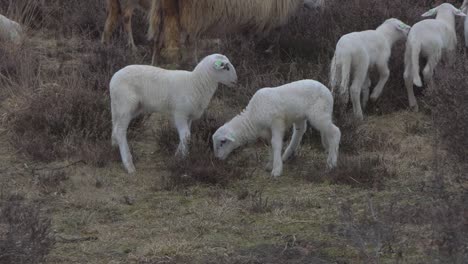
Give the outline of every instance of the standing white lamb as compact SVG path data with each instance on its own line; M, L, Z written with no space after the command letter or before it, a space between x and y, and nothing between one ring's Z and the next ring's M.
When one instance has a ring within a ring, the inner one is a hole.
M190 127L193 120L200 118L210 101L217 88L219 83L232 87L237 81L236 70L227 57L219 54L214 54L204 58L195 68L192 72L177 70L167 70L156 67L144 65L131 65L124 68L115 73L110 82L111 107L113 128L112 135L112 145L118 144L123 163L128 173L134 173L135 169L126 136L128 126L131 120L140 114L157 112L170 115L178 131L180 141L176 154L184 156L188 154L188 141L190 137Z
M437 15L435 19L428 19L420 21L413 26L409 33L405 53L405 64L404 79L408 95L409 105L413 110L418 111L418 106L413 89L413 84L419 87L423 85L419 73L419 58L423 57L428 60L422 72L425 84L432 86L432 81L433 71L440 60L443 56L450 58L455 50L457 41L455 29L455 16L466 16L462 11L447 3L444 3L430 10L421 16L425 17Z
M365 108L369 97L369 89L371 82L369 75L369 71L371 67L376 67L380 75L380 78L371 95L371 100L376 101L382 92L383 88L389 77L390 72L388 66L388 61L390 57L393 44L399 40L405 39L411 27L395 18L392 18L387 20L375 30L368 30L360 32L355 32L344 35L339 39L331 65L330 78L333 92L339 84L339 95L342 104L346 105L349 100L349 93L351 93L351 98L355 118L362 120L363 116L362 110ZM348 84L351 80L351 86L348 89ZM362 109L360 100L362 95ZM353 81L349 78L353 75Z
M2 15L0 15L0 42L10 42L15 44L19 44L21 43L22 33L23 31L21 25L14 21L13 21Z
M464 25L464 29L465 47L467 47L468 49L468 17L465 17ZM464 0L464 1L461 7L459 8L461 9L463 13L467 14L468 10L468 0Z
M260 137L271 141L272 151L267 168L274 177L282 175L283 161L288 160L291 155L296 152L307 127L307 120L315 128L320 131L323 145L328 152L327 164L330 169L336 166L341 132L332 122L333 98L329 89L319 82L312 80L301 80L273 88L264 88L257 91L252 97L244 111L218 129L212 137L215 156L220 159L226 159L233 150ZM281 158L284 132L294 123L292 140Z

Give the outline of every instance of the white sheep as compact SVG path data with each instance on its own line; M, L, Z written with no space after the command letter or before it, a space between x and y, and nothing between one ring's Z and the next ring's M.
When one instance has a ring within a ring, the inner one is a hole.
M432 80L433 72L440 59L445 56L449 59L452 57L456 47L457 39L455 29L455 16L466 16L462 11L447 3L444 3L430 10L421 16L425 17L437 15L435 19L428 19L420 21L413 26L409 33L405 53L405 68L404 75L405 85L407 89L409 105L413 110L418 111L418 106L414 95L413 84L419 87L423 86L419 72L419 58L424 57L428 60L422 72L424 81L427 85L432 86Z
M466 17L464 23L464 31L465 43L465 47L467 47L468 49L468 17ZM468 10L468 0L464 0L464 1L461 7L459 8L461 9L463 13L467 14Z
M304 6L309 9L312 9L322 7L325 5L325 1L323 0L304 0Z
M338 150L341 134L340 130L332 122L333 98L329 89L319 82L312 80L301 80L273 88L264 88L257 91L252 97L244 111L218 129L212 137L215 156L220 159L226 159L233 150L249 142L254 141L258 138L263 138L271 141L272 151L267 168L274 177L282 175L283 161L288 160L290 156L296 152L307 127L307 120L315 128L320 131L323 145L328 152L327 164L329 168L335 167L337 162ZM291 142L281 158L284 131L294 124Z
M20 44L23 32L21 25L14 21L13 21L2 15L0 15L0 42L10 42L16 44Z
M176 154L184 156L188 154L188 148L187 144L190 137L190 127L193 120L200 118L210 101L217 88L219 83L232 87L237 81L236 70L227 57L219 54L214 54L204 58L195 68L192 72L177 70L167 70L156 67L144 65L131 65L124 68L115 73L110 82L111 107L113 128L112 135L112 142L114 146L118 144L123 163L128 173L134 173L135 169L127 141L126 134L128 126L131 120L140 114L157 112L170 115L178 131L180 141Z
M347 34L341 37L337 44L335 54L331 62L330 80L333 92L338 84L339 86L339 97L345 106L348 102L350 93L355 118L362 120L363 116L362 110L365 108L368 101L371 82L369 75L369 71L371 67L376 67L379 73L380 78L371 95L371 100L376 101L382 92L383 88L389 77L390 72L388 66L388 61L390 57L393 44L399 40L406 38L411 27L395 18L391 18L387 20L375 30L368 30L360 32L355 32ZM349 89L348 86L350 81L350 76L354 76ZM359 99L362 95L362 107ZM339 79L342 79L339 85Z

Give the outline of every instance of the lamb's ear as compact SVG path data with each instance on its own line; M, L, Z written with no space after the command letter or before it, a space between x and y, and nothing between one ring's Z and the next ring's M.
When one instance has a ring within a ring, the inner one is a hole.
M422 13L422 17L426 17L433 16L437 14L437 8L434 8L430 10L423 14Z
M459 9L454 9L453 11L454 15L465 17L468 16L464 13L465 12ZM466 10L466 7L465 8Z
M232 134L233 133L227 133L227 135L225 135L225 138L230 141L233 142L235 142L235 140Z
M409 25L402 23L398 23L397 28L397 29L402 31L406 34L408 34L411 28Z
M223 61L217 60L216 60L213 65L214 69L219 70L223 70L225 67L225 63Z

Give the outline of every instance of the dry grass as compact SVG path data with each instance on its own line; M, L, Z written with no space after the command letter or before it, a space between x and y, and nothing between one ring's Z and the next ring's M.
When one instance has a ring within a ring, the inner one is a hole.
M54 244L54 239L52 233L50 219L42 217L40 210L37 205L25 203L23 196L13 195L5 200L0 201L0 263L41 263L49 252Z

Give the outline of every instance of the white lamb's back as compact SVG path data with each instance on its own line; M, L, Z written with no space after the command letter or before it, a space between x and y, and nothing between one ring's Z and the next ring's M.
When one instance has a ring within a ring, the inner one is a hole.
M389 50L388 44L385 40L385 38L375 30L367 30L365 31L357 32L353 32L345 35L338 41L337 46L337 50L353 53L357 56L362 56L364 52L368 54L368 58L372 60L379 57L383 50Z
M423 47L430 48L431 50L437 47L445 47L456 44L452 42L456 41L456 35L454 31L444 22L433 19L427 19L419 22L415 24L412 28L408 37L408 42L414 42L416 41L423 44Z
M323 84L313 80L302 80L271 88L263 88L257 91L252 98L247 106L246 110L254 116L251 117L258 122L271 124L271 120L278 118L291 122L300 119L305 119L305 113L313 111L314 107L322 108L332 104L333 100L331 93Z
M117 72L113 77L110 84L111 94L120 94L120 98L136 97L133 99L142 103L148 112L167 112L171 111L174 105L183 103L187 95L184 91L190 83L184 79L188 78L189 72L185 71L174 71L146 65L132 65L124 68Z

